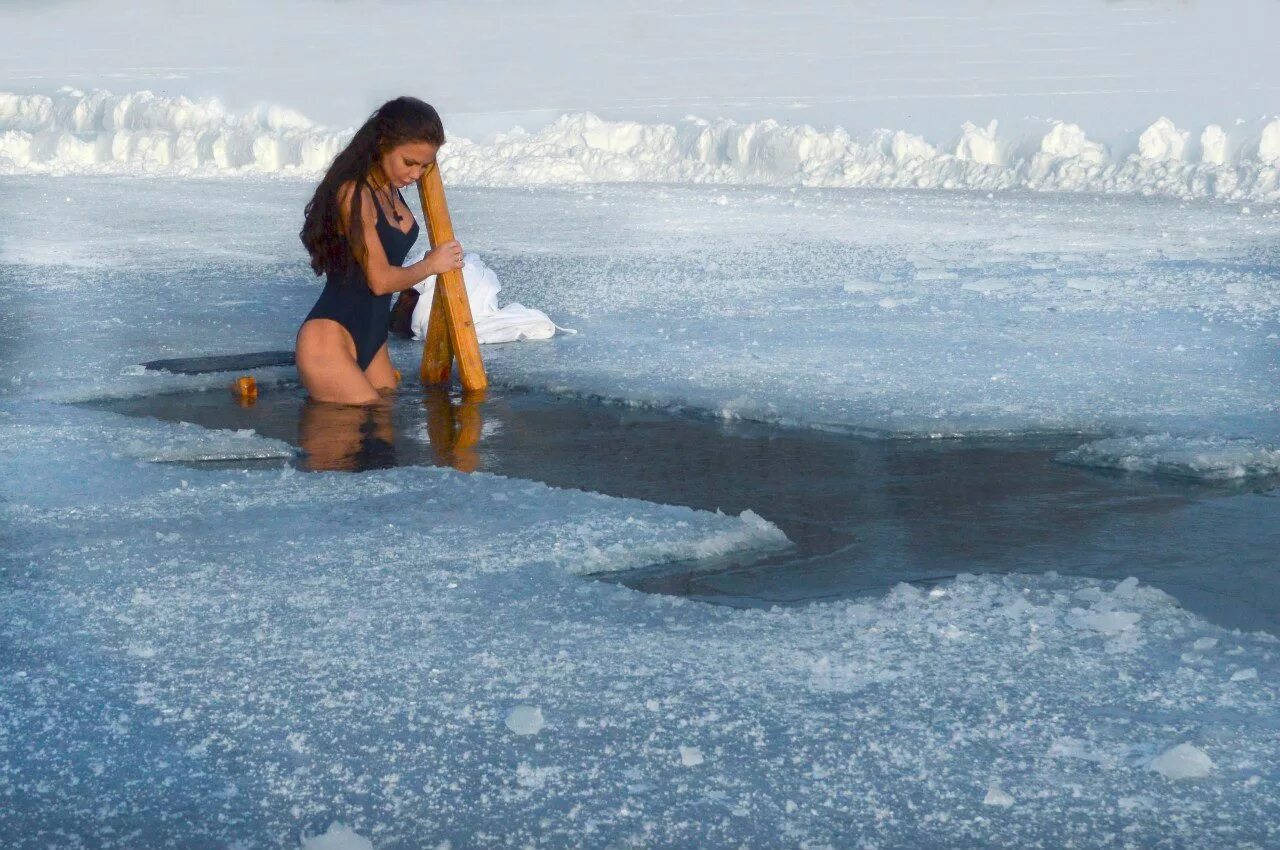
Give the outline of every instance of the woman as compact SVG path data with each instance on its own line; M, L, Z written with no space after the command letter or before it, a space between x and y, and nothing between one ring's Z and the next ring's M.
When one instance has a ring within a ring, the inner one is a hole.
M463 267L463 250L456 240L439 245L418 262L406 267L400 266L418 235L418 225L399 190L419 180L424 170L434 165L437 151L446 141L440 117L431 106L411 96L389 101L374 112L335 159L305 210L305 223L300 236L309 253L314 273L327 275L324 291L297 333L296 360L301 380L314 401L361 405L377 402L396 387L396 377L386 349L391 295L439 273Z

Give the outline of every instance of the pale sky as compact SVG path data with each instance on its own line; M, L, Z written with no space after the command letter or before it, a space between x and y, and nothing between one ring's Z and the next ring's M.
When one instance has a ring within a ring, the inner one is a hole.
M227 0L223 2L65 0L0 3L0 90L46 93L66 84L121 92L145 88L168 95L217 96L235 110L266 101L292 107L325 124L350 127L386 97L409 92L438 105L451 128L473 136L519 123L531 129L564 112L593 111L605 117L667 122L689 114L843 126L857 133L883 126L939 137L966 120L1057 118L1075 121L1097 136L1142 129L1162 114L1189 128L1280 113L1280 85L1274 41L1280 29L1280 2L1265 0L1106 2L1102 0L923 0L896 2L825 0L755 3L726 0L648 0L641 2L362 2L331 0Z

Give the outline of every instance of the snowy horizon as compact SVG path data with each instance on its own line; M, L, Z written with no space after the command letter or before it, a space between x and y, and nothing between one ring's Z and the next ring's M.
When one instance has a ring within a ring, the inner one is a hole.
M0 89L26 94L51 92L61 86L155 91L160 97L219 98L232 112L246 112L263 103L286 105L327 126L352 126L386 98L411 92L436 105L456 132L476 139L518 125L537 131L559 115L592 112L610 120L673 124L687 114L747 123L769 119L828 131L839 125L857 137L885 127L936 140L968 121L1017 128L1025 121L1060 121L1085 127L1106 145L1139 132L1162 115L1185 128L1251 122L1280 113L1280 90L1271 67L1271 34L1280 24L1280 6L1266 0L1237 0L1228 9L1211 2L1068 0L993 3L974 0L844 3L829 0L744 4L718 0L575 3L559 0L534 6L505 3L382 2L362 4L291 0L266 6L242 0L205 7L111 0L65 0L56 4L5 3L7 49L0 58Z
M1134 137L1110 147L1090 138L1082 127L1062 121L1025 126L1021 137L1002 132L996 120L980 126L968 121L942 144L903 131L879 130L857 139L840 127L830 132L768 120L746 124L687 116L674 125L608 122L588 113L562 116L535 133L517 127L479 142L454 135L441 152L441 167L450 183L467 186L557 185L591 183L693 183L714 185L1054 191L1152 195L1274 203L1280 200L1280 118L1231 126L1207 125L1197 135L1162 116ZM264 105L245 113L230 113L220 101L160 97L149 91L120 94L64 88L51 95L20 95L0 91L0 174L175 176L273 176L315 180L352 133L318 125L294 109Z

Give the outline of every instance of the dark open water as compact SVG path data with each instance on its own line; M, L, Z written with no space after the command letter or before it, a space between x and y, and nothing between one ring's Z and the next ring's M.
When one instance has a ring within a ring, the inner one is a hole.
M491 392L480 402L441 392L406 392L380 411L307 403L299 387L267 387L252 406L240 406L228 392L190 392L93 403L95 408L217 428L247 429L300 446L299 467L356 471L395 465L446 465L638 499L736 513L750 508L780 526L796 546L774 556L667 565L602 578L652 592L684 595L713 603L746 606L799 603L881 590L899 581L926 582L965 572L1043 571L1118 579L1133 575L1176 596L1186 606L1223 625L1280 633L1280 504L1273 479L1246 486L1223 486L1080 469L1056 463L1054 457L1084 441L1079 435L970 440L874 440L807 430L718 421L660 411L613 406L537 393Z

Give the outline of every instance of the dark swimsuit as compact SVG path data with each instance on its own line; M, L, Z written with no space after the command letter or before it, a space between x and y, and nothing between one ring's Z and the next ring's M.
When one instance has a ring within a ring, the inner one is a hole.
M362 267L350 257L346 273L328 273L322 294L303 322L313 319L329 319L340 323L350 334L355 344L358 368L365 370L388 338L391 294L375 295L370 289ZM387 220L381 204L374 197L373 204L376 209L376 229L389 264L400 266L420 233L416 219L406 234Z

